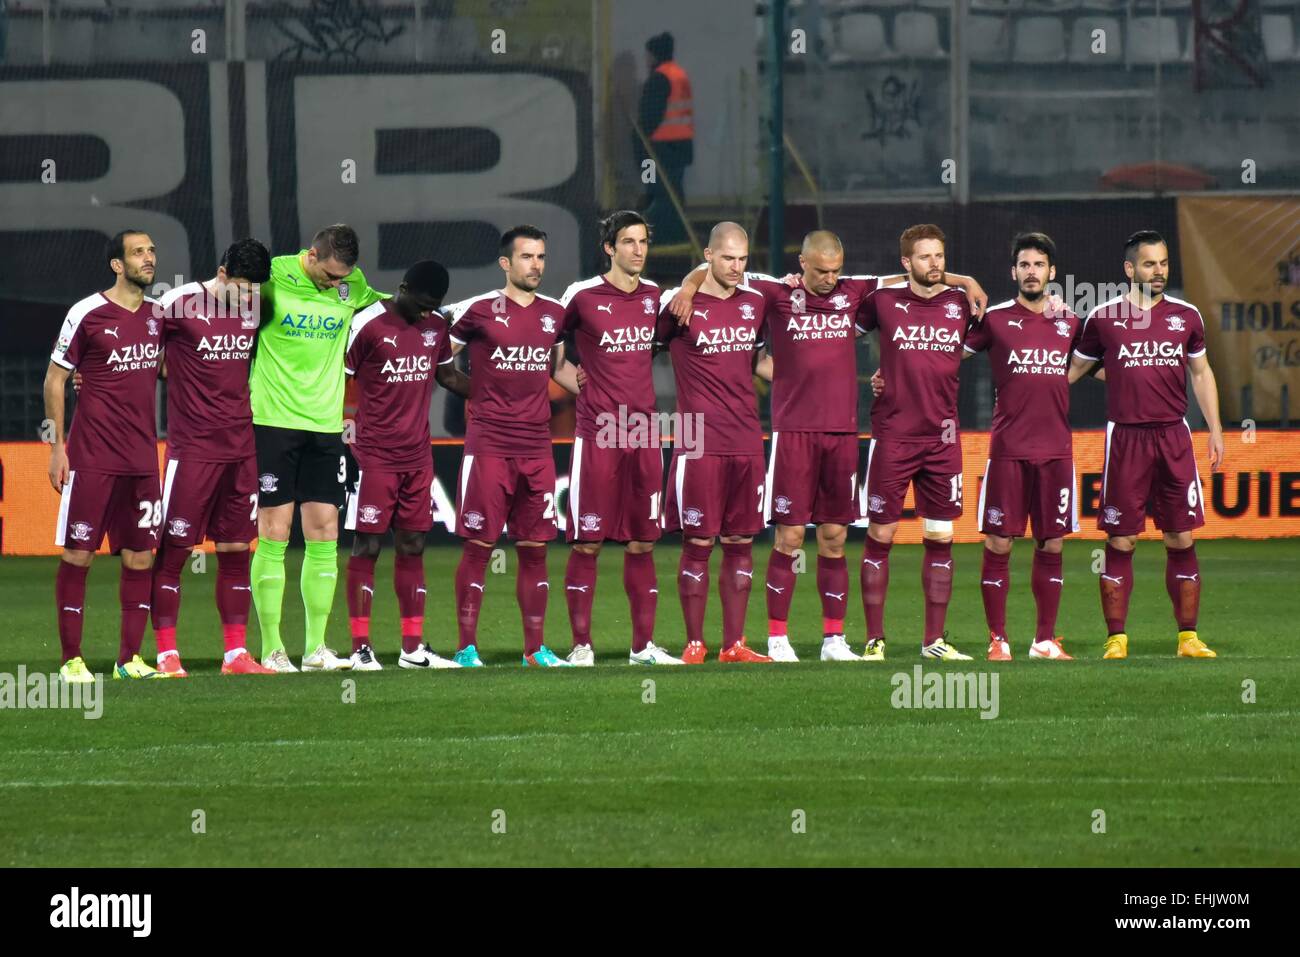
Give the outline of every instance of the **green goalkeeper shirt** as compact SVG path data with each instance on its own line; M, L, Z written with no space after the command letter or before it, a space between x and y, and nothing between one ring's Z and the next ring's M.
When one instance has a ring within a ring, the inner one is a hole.
M272 258L270 279L261 286L261 323L250 379L251 404L254 424L318 432L341 433L345 384L344 359L352 314L387 296L370 288L360 268L355 268L337 288L318 289L303 270L299 254Z

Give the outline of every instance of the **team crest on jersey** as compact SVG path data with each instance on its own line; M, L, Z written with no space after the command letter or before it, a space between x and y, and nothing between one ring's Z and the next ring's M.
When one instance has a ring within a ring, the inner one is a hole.
M555 330L555 326L553 317L549 315L544 315L541 319L541 324L543 332L547 334L553 334Z
M427 347L431 348L435 346L437 339L437 332L434 330L424 330L422 333L423 344Z
M831 298L832 305L838 310L845 309L849 306L849 298L843 294L837 294Z
M741 318L746 321L753 321L755 317L754 309L752 305L748 303L745 303L740 306Z
M986 518L989 525L999 525L1003 524L1004 514L998 507L990 507L986 509Z
M191 526L190 522L183 518L174 518L169 521L168 526L169 534L178 537L184 536L188 531Z
M954 302L950 302L945 305L946 318L955 320L956 319L960 319L962 314L960 306Z
M87 541L91 538L92 526L84 522L75 522L70 526L71 538L77 541Z
M1121 515L1121 511L1112 506L1107 506L1103 511L1103 523L1113 525L1118 524Z
M377 524L381 513L380 509L372 505L367 505L359 508L359 519L361 523L368 524Z
M480 530L483 526L485 518L482 514L475 511L471 511L464 514L463 519L465 526L471 530Z
M653 315L655 311L654 298L647 296L642 299L644 314L649 315Z
M1069 337L1070 333L1070 324L1064 320L1057 320L1055 323L1055 327L1057 334L1063 337Z
M702 518L702 510L692 507L684 509L682 514L683 524L697 527L701 524Z
M262 492L269 493L277 491L278 487L278 476L271 473L263 473L259 478L259 487Z
M868 511L876 513L883 512L885 503L883 496L876 494L870 494L868 501Z
M790 499L782 494L775 497L773 504L774 511L779 514L788 514L792 504Z
M345 301L349 298L350 290L349 282L344 281L339 283L337 288L338 292L338 297L340 301Z
M600 530L601 516L594 513L586 513L580 516L580 522L581 530L585 532L595 532Z
M1185 330L1185 326L1183 318L1180 316L1168 316L1167 319L1169 331L1180 332Z
M797 313L804 313L806 306L806 298L804 290L800 289L795 289L791 295L791 303L793 311Z
M158 324L156 320L151 318L146 321L147 328L149 336L156 336L158 333Z

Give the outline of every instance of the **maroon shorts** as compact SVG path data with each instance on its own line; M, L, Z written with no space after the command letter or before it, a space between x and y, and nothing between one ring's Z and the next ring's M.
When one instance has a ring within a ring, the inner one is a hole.
M662 450L656 447L642 448L601 447L596 440L577 437L574 441L569 479L567 541L596 542L607 539L618 542L658 540L661 533L663 474Z
M913 442L871 439L866 474L862 490L862 501L866 517L871 523L891 524L900 520L909 483L914 487L917 516L932 520L956 520L962 513L962 449L959 441L947 442L940 440Z
M55 545L72 550L96 551L107 533L111 553L115 554L124 549L143 552L157 548L162 515L159 478L156 473L137 475L118 475L79 470L70 471L63 489L56 530Z
M772 432L767 477L766 520L780 525L849 524L856 519L858 439L855 433L791 432Z
M198 462L168 458L163 485L163 533L168 544L180 548L192 548L208 538L221 543L249 542L257 537L258 483L257 461L253 456L241 461L222 463Z
M346 530L368 534L383 534L391 526L408 531L427 532L433 527L433 502L434 468L430 465L400 471L360 470L355 484L348 497L345 525Z
M667 531L681 531L688 537L711 538L721 535L753 536L765 529L764 508L765 473L763 455L704 455L694 459L675 453L670 466L665 526Z
M1000 458L987 460L979 495L978 513L979 529L982 534L1013 538L1022 536L1031 520L1035 540L1043 540L1062 537L1080 528L1074 464L1072 459L1018 460Z
M557 534L555 497L556 477L553 456L518 457L466 454L462 460L459 476L457 508L457 536L493 543L503 532L514 541L551 541Z
M1138 535L1144 530L1148 502L1156 527L1165 533L1188 531L1204 526L1203 493L1197 470L1190 429L1185 422L1164 426L1132 426L1109 422L1107 426L1104 464L1098 528L1112 535Z

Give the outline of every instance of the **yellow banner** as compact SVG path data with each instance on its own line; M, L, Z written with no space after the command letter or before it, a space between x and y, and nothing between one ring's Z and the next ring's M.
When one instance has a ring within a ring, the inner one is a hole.
M1215 370L1224 420L1278 421L1282 414L1283 386L1289 389L1290 416L1297 415L1300 384L1300 198L1280 197L1180 197L1177 202L1182 274L1175 278L1205 318L1209 359Z

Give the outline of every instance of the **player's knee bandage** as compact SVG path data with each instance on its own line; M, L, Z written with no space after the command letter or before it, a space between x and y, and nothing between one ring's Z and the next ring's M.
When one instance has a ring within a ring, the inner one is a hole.
M954 532L953 521L923 519L923 537L935 539L941 539L953 537Z

